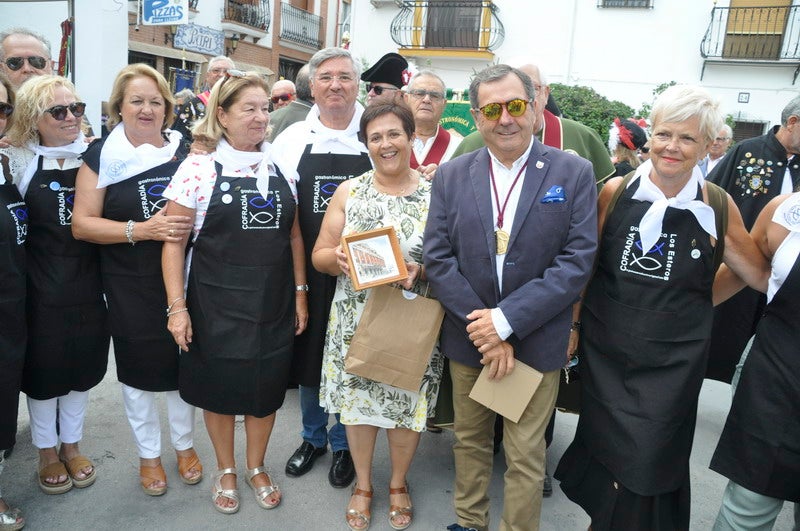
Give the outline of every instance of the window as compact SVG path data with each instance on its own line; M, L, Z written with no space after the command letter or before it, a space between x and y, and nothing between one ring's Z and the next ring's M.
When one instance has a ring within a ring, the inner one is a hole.
M723 57L738 59L761 59L765 60L778 59L781 55L787 22L790 18L791 0L732 0L729 10L726 28L726 34L723 53Z
M614 8L653 8L653 0L598 0L597 7Z
M474 49L478 48L479 38L479 33L481 29L481 13L483 1L479 0L467 0L455 2L448 0L430 0L427 12L426 46L437 48L461 48Z
M735 121L733 128L733 141L738 142L746 139L764 135L767 123L761 122Z

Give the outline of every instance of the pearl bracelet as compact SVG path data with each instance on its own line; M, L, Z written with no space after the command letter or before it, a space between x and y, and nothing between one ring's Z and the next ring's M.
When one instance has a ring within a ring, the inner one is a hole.
M133 239L133 231L135 222L132 220L128 220L125 230L125 235L127 239L128 243L132 244L130 245L135 245L136 242Z
M184 307L167 313L167 315L168 317L174 315L178 313L184 312L188 312L188 308L186 307Z

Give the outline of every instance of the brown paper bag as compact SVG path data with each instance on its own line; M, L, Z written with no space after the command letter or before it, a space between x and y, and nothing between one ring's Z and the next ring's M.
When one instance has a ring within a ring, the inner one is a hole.
M439 334L445 312L438 301L387 285L373 287L345 358L345 372L414 392L419 391L423 376Z

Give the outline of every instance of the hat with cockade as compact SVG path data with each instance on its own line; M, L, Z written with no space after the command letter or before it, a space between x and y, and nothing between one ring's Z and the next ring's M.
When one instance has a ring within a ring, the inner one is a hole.
M398 88L402 88L407 82L407 78L404 74L408 67L408 63L406 59L397 53L387 53L382 57L371 67L361 75L361 80L366 82L379 83L388 83Z

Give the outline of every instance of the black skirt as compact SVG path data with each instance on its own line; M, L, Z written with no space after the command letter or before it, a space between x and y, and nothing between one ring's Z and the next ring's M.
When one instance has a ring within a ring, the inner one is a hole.
M614 530L637 531L669 531L688 530L690 519L690 479L688 473L681 487L676 491L653 496L645 496L634 493L621 484L588 450L577 436L561 458L554 476L559 481L562 490L570 500L581 506L591 518L591 530L596 531Z

